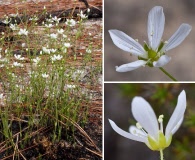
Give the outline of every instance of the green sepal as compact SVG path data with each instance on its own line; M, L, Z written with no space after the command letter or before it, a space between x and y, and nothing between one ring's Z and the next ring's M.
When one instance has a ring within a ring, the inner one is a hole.
M144 47L145 51L149 51L149 48L147 44L145 42Z
M159 143L152 138L153 137L148 136L149 148L152 150L158 150L159 149L158 144Z
M165 43L161 41L160 46L159 44L158 51L156 52L160 52L160 51L163 47Z
M163 148L165 148L167 144L165 143L167 143L166 140L166 139L163 133L160 131L159 134L159 148L165 149Z
M166 138L163 133L164 132L159 131L158 138L156 141L153 137L152 137L148 135L148 143L145 144L152 150L157 151L158 151L162 150L170 145L172 140L172 135L170 135L170 136L167 140Z

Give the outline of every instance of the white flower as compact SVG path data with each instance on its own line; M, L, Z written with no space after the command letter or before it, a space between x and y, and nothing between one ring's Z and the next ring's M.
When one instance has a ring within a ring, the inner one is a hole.
M162 115L159 116L158 120L150 104L141 97L135 97L132 102L132 113L134 117L138 122L136 126L130 126L129 131L130 132L127 132L121 129L111 120L109 120L110 123L112 127L115 131L116 132L122 136L136 141L143 142L152 150L156 150L158 151L162 150L170 145L172 139L172 135L176 132L182 123L182 122L184 118L184 113L186 109L186 95L184 90L183 90L178 97L178 100L177 105L166 127L165 131L165 135L164 136L163 125L163 120L164 116ZM160 123L160 128L158 123L158 122Z
M81 19L86 19L88 16L84 14L83 15L83 11L81 9L80 14L77 15L81 17Z
M23 64L16 62L15 63L14 61L13 66L18 67L23 67Z
M21 57L21 55L18 55L14 54L14 57L18 60L24 60L24 57Z
M25 29L20 29L18 33L18 35L26 35L27 36L28 35L28 31Z
M57 29L57 31L59 34L63 34L64 32L64 30L62 29Z
M55 53L57 50L58 49L50 49L50 52Z
M49 54L50 54L51 51L49 51L51 50L45 47L42 47L43 52Z
M53 33L48 36L52 39L57 39L58 34L55 34Z
M64 45L67 49L68 48L72 45L69 43L64 43Z
M38 57L35 58L31 60L36 64L38 64L39 63L41 59Z
M67 38L67 35L63 34L63 38Z
M88 14L90 12L90 8L88 8L87 10Z
M155 6L157 7L152 8L148 16L148 38L149 44L145 44L143 48L138 42L127 35L121 31L117 30L109 30L109 32L114 44L121 49L134 55L138 56L138 60L134 62L130 63L124 64L118 67L116 67L116 71L120 72L124 72L131 71L140 67L143 66L147 65L151 67L161 67L167 64L171 59L172 58L166 55L165 56L165 52L170 50L174 48L180 44L187 36L190 32L192 27L190 25L186 24L182 24L178 29L171 37L167 42L161 42L161 40L163 33L164 29L165 19L163 11L163 8L159 6Z
M65 23L67 25L71 27L75 26L76 25L76 21L73 19L67 19Z
M4 99L2 98L4 97L2 93L0 95L0 99Z
M72 89L76 88L76 85L67 84L66 83L65 88L70 89Z
M10 24L10 28L13 30L17 30L18 28L16 24Z
M57 55L53 54L55 55L51 56L51 60L53 61L60 60L64 57L61 55Z
M7 15L5 18L6 19L1 22L4 22L2 23L9 24L10 20L11 21L8 17Z
M10 61L6 58L2 58L1 56L0 61L1 62L7 62Z
M87 54L88 53L92 53L91 49L87 48L89 49L86 49Z
M53 24L45 24L45 27L49 28L53 27Z
M37 21L38 19L38 17L36 16L34 16L28 19L31 21Z
M23 49L26 45L25 43L22 43L22 44Z
M61 18L57 18L56 16L51 19L57 23L60 23L58 22L62 19Z
M45 73L43 73L42 76L44 78L48 78L49 76L49 74Z
M7 54L8 53L8 49L5 49L5 53Z

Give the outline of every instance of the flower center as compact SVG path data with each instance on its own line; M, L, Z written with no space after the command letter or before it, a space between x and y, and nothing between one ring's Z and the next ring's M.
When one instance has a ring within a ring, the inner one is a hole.
M159 130L157 139L155 139L149 135L148 135L147 139L148 137L148 143L145 144L152 150L154 150L158 151L162 150L170 145L172 139L172 135L169 137L165 137L164 133L163 132L163 121L164 115L160 115L158 119L158 121L160 124L160 130Z
M166 42L161 42L157 50L158 51L155 51L151 48L145 43L144 46L144 48L147 53L147 58L139 57L138 55L138 59L140 60L144 60L147 61L147 65L151 67L153 67L153 62L158 60L162 55L163 55L165 54L160 52Z

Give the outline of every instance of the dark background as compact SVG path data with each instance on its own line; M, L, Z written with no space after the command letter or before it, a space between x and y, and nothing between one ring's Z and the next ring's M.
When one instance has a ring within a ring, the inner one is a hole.
M147 31L147 24L148 14L151 9L155 6L159 5L164 8L165 20L165 27L163 36L163 40L168 40L179 27L182 23L186 23L190 24L193 28L188 37L184 40L182 44L175 48L165 53L170 56L172 59L164 68L177 79L180 81L190 81L195 80L194 68L195 54L195 0L105 0L104 4L105 6L104 38L104 46L105 50L104 57L104 62L105 80L108 81L172 81L157 68L143 67L133 71L124 73L119 73L115 71L115 66L117 66L137 60L137 56L131 56L127 53L116 47L113 43L109 35L108 30L111 29L117 29L122 31L133 38L138 40L143 46L143 40L148 42Z
M164 130L165 130L167 123L175 108L177 103L178 96L183 89L186 91L187 103L187 107L182 125L179 129L174 135L170 146L164 150L165 160L195 160L195 94L195 84L150 84L136 84L130 83L132 84L105 84L104 95L104 119L105 123L104 128L104 159L107 160L159 160L159 151L152 151L143 143L131 140L123 137L116 133L111 127L107 119L113 120L121 129L128 131L128 126L137 124L132 115L131 110L131 105L132 99L136 96L141 96L148 101L156 113L157 117L162 114L165 116L163 120Z

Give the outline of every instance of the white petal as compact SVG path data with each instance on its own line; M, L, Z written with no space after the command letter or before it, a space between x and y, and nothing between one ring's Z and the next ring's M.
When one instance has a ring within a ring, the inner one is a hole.
M164 55L162 56L157 60L159 61L154 61L153 64L154 67L161 67L167 64L171 59L172 58L166 55Z
M176 47L187 37L190 32L192 28L190 25L186 24L182 24L178 29L171 37L168 41L164 46L161 51L164 52L165 52Z
M165 133L166 137L169 136L172 131L173 129L174 131L174 127L177 126L178 123L184 115L184 113L186 109L186 94L184 90L183 90L178 97L178 100L177 105L167 125Z
M149 44L152 49L156 51L161 41L162 36L163 34L165 21L165 17L163 12L163 8L159 6L155 6L157 7L152 8L150 12L149 11L148 20L148 34Z
M156 116L153 110L150 105L146 100L141 97L135 97L132 102L132 112L134 117L142 127L146 130L149 135L156 139L158 135L159 128Z
M145 137L148 135L145 133L141 130L136 127L137 126L131 125L129 128L129 132L134 135L137 136Z
M183 121L184 117L182 117L178 122L176 125L176 127L175 125L171 132L172 134L172 135L178 130L181 125Z
M114 44L121 49L128 52L132 53L134 55L141 56L146 54L145 51L141 45L136 41L127 35L123 32L118 30L109 30L109 32Z
M110 124L114 131L121 135L122 136L126 138L141 142L145 142L147 141L143 138L130 134L130 133L123 130L118 127L113 121L109 119Z
M116 71L119 72L126 72L134 70L140 67L145 65L147 62L142 60L139 60L137 61L125 64L122 65L118 67L117 65L116 67Z

